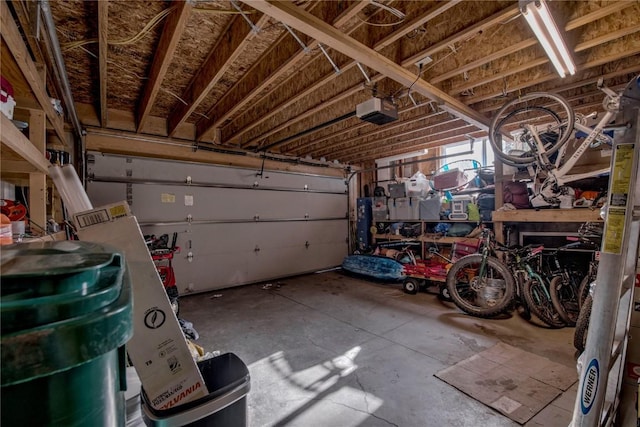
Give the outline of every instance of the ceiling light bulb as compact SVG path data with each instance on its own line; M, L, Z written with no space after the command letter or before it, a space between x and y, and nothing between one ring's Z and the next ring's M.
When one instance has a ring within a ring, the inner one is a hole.
M566 73L558 57L552 47L548 39L542 30L536 18L528 7L523 10L523 14L533 31L540 43L543 47L549 58L556 69L561 78L565 78Z
M575 66L561 35L560 34L547 6L545 2L540 2L538 6L533 7L537 7L540 16L553 41L563 60L567 70L572 75L574 75L576 70Z

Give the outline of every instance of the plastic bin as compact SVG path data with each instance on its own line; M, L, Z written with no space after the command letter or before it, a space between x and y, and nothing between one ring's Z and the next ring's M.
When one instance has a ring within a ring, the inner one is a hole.
M226 353L219 356L199 362L198 366L204 378L207 388L210 392L208 396L167 410L154 410L150 405L143 388L141 392L142 411L144 421L147 426L157 426L170 427L187 425L196 427L213 426L238 427L247 425L247 408L246 397L250 389L250 377L248 369L244 362L236 355L232 353Z
M123 391L126 387L125 354L124 345L132 335L132 307L129 281L125 279L124 258L108 247L84 242L63 241L14 245L4 247L1 255L2 273L0 301L1 329L0 347L2 368L1 383L1 423L7 426L92 426L123 425L125 420Z

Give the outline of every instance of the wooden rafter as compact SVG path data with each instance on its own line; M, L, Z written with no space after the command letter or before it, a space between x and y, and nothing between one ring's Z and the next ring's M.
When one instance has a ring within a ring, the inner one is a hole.
M251 69L223 96L221 100L212 107L206 115L212 119L201 119L197 124L196 140L200 140L203 136L213 128L219 127L255 99L256 96L297 65L307 54L291 36L287 33L282 35ZM366 6L367 2L356 2L333 22L336 27L343 25ZM307 48L312 49L317 46L317 42L312 41ZM281 58L288 58L283 63Z
M238 58L249 41L254 38L256 34L241 15L233 17L223 34L209 54L200 70L191 81L182 97L186 104L178 103L176 108L170 115L168 119L168 136L173 136L178 126L184 122L205 98L214 86L222 77L234 61ZM265 16L260 16L254 24L258 27L264 26L269 18Z
M434 44L428 48L417 53L403 60L400 64L404 67L412 65L417 61L427 56L430 56L454 44L468 39L474 35L480 33L489 28L499 23L504 22L514 17L520 13L517 4L506 8L499 12L492 15L460 32L458 32L453 35Z
M148 119L154 103L172 59L193 7L191 2L183 0L173 0L171 4L175 9L167 18L160 40L156 49L148 80L145 85L142 96L137 108L137 131L141 132Z
M454 88L451 93L461 93L473 88L484 85L544 64L550 61L545 56L521 65L510 64L503 66L503 70L480 80L470 82ZM633 2L621 2L613 4L581 17L572 20L567 23L565 27L565 31L569 31L577 29L609 15L629 6ZM595 38L587 41L578 43L574 49L575 52L580 52L633 33L640 31L637 26L631 26ZM500 52L505 54L497 56L491 55L468 64L463 67L444 74L432 79L432 83L437 83L453 77L462 73L489 63L489 62L517 51L513 50L509 47ZM525 48L537 44L536 38L529 38L519 43Z
M460 119L455 117L449 117L448 119L436 121L427 124L420 129L415 129L411 132L407 132L397 137L393 136L363 143L361 142L355 142L341 149L332 151L330 155L342 158L352 155L356 156L364 150L369 151L378 147L383 147L386 149L392 149L399 145L404 145L416 142L432 136L471 126ZM327 154L318 153L317 155L325 155Z
M443 13L455 4L444 3L427 12L418 18L413 20L408 24L395 31L380 41L374 44L372 51L379 51L398 40L403 36ZM326 75L307 88L277 107L274 111L286 108L303 99L322 86L327 85L338 76L334 73ZM245 127L229 137L229 142L235 142L245 134L257 126L270 118L272 115L267 115ZM350 60L340 66L342 73L344 73L356 65L356 61ZM305 118L306 116L299 116L281 125L287 127L292 125L292 124ZM270 135L260 135L260 137L244 142L241 146L248 146L255 143L256 139L262 139ZM387 75L381 74L380 75L371 77L373 83L380 81ZM324 102L325 108L328 103L332 103L333 99ZM253 2L248 3L253 5Z
M465 102L470 105L477 103L510 93L514 92L542 83L554 80L557 76L553 73L547 73L535 79L532 79L522 83L504 88L503 90L475 96L465 99ZM640 53L640 46L632 46L630 49L603 57L582 63L577 64L577 66L580 70L584 70L600 66L604 64L635 55Z
M98 22L98 39L99 53L98 57L99 71L99 100L100 122L102 127L107 127L108 114L107 109L107 66L108 44L108 0L107 0L97 2Z
M317 139L299 145L294 148L288 148L284 151L295 151L299 156L303 151L296 151L302 149L306 152L314 153L319 150L323 149L330 150L337 146L340 146L347 141L357 141L362 138L371 137L382 133L393 132L394 130L406 127L418 122L426 120L439 115L446 114L445 112L439 111L432 112L425 115L419 114L411 118L403 118L402 116L409 111L418 109L424 107L424 105L412 106L399 111L401 121L390 123L382 127L373 127L368 123L364 121L360 121L357 125L351 126L321 137ZM350 136L354 131L368 126L369 132L359 133L355 138Z

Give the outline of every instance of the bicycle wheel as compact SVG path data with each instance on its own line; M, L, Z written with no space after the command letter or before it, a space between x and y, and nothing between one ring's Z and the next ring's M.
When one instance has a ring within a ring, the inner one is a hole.
M552 328L561 328L565 326L565 324L553 306L552 302L548 296L543 283L541 283L536 279L530 279L523 285L523 296L531 312L541 321Z
M584 277L579 286L578 295L579 300L578 301L581 308L584 302L589 295L590 287L591 283L596 280L596 272L588 275Z
M550 93L536 92L511 100L497 112L490 123L489 134L489 139L495 153L503 162L513 166L532 164L537 160L538 147L529 129L524 125L533 125L544 147L545 154L549 156L559 150L567 141L572 134L575 118L575 114L569 103L561 96Z
M570 281L565 281L562 276L555 276L550 283L550 291L551 301L558 314L567 326L574 326L578 317L580 309L579 304L579 296L575 287Z
M453 264L447 275L447 288L450 296L456 306L466 313L478 317L492 317L503 313L510 308L514 297L515 283L509 269L499 259L492 257L484 257L480 254L471 254L461 258ZM478 276L483 262L485 258L484 273L482 277Z
M588 295L583 304L581 308L580 313L576 322L576 326L574 334L574 346L579 352L583 352L585 348L591 312L592 310L593 299L591 295Z

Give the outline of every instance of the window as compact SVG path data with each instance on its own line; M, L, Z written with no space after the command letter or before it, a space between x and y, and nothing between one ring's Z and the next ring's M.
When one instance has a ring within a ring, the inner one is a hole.
M460 154L471 150L470 144L468 141L449 145L444 147L444 153L447 158L441 161L442 165L443 165L452 161L469 159L478 161L483 167L490 166L494 164L495 157L492 148L487 139L476 140L473 145L473 153L467 154Z

